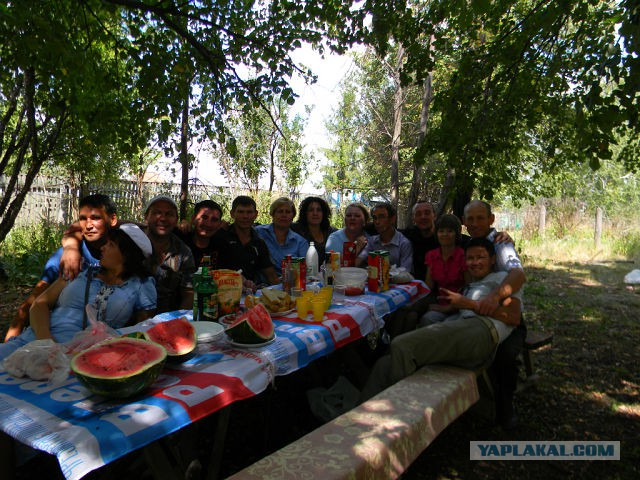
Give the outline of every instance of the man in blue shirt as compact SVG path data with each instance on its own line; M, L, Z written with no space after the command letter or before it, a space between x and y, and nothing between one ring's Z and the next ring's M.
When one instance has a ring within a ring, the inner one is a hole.
M413 271L413 249L410 241L401 233L395 228L396 218L396 212L394 207L389 203L382 203L373 207L371 213L374 225L378 235L372 236L365 247L359 255L356 262L357 266L366 266L369 252L377 250L384 250L389 252L389 257L390 265L394 265L405 268L407 272Z
M117 224L117 216L115 203L107 196L100 194L94 194L81 198L79 205L78 227L81 231L83 239L79 247L82 260L81 267L82 271L91 266L99 265L101 247L105 242L105 233ZM41 278L28 297L20 306L10 325L9 329L5 337L5 341L14 336L19 335L28 322L30 308L35 299L52 283L60 276L60 262L63 252L62 246L47 261Z

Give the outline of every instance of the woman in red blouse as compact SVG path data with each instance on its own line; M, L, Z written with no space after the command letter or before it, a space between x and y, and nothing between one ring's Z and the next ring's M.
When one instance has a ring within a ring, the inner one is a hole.
M427 270L425 281L432 291L442 288L456 292L460 292L469 279L467 271L463 248L459 246L461 234L461 222L454 214L444 214L435 222L436 232L440 247L426 252L425 263ZM442 321L455 310L445 300L439 299L437 303L429 305L429 311L420 318L419 327Z

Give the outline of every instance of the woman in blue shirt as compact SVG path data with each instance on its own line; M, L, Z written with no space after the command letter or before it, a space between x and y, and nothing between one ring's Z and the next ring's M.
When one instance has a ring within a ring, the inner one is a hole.
M260 225L255 228L256 232L266 243L270 253L272 263L278 275L281 275L281 262L289 254L295 257L305 257L309 245L305 238L291 230L291 225L296 214L296 210L295 206L291 200L285 197L282 197L275 200L270 207L270 214L272 218L272 223L267 225Z
M114 328L120 328L131 322L136 323L153 316L156 306L156 293L154 280L149 275L145 262L152 252L151 242L140 228L132 224L125 224L118 228L108 230L107 241L101 249L100 269L94 274L93 268L81 272L77 278L70 282L61 277L54 281L49 288L36 299L30 310L30 326L23 333L0 346L0 360L5 358L20 347L34 340L51 338L57 342L63 343L72 339L75 334L84 329L85 296L89 305L95 309L97 320L102 321Z

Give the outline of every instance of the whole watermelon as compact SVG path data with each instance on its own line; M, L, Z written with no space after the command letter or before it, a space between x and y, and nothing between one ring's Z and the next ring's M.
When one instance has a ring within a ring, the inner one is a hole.
M155 381L163 368L167 354L164 348L159 345L143 340L132 338L117 338L101 342L74 356L71 362L71 369L82 384L92 393L107 397L124 398L137 394Z

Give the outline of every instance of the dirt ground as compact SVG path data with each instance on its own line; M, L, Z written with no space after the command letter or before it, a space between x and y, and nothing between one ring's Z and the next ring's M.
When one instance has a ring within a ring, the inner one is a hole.
M526 321L530 329L554 332L553 346L533 353L534 368L540 379L536 386L518 394L516 400L520 421L517 430L506 432L491 423L476 410L471 410L451 425L416 460L403 477L410 480L443 479L629 479L640 478L640 323L640 287L625 286L622 279L635 265L625 262L610 262L582 264L527 261L528 282L525 292ZM277 390L233 406L220 475L227 476L318 426L318 421L309 413L304 393L313 376L291 375L282 379ZM473 440L604 440L621 442L621 461L499 461L481 462L469 460L469 443ZM28 289L0 284L0 328L3 332L17 305L26 295ZM112 478L116 471L121 478L149 478L149 473L137 458L131 457L115 465L108 476L97 473L92 478ZM44 478L40 470L46 463L52 474L45 478L56 478L55 461L39 459L38 468L28 465L19 472L19 479ZM319 371L328 366L319 364Z

